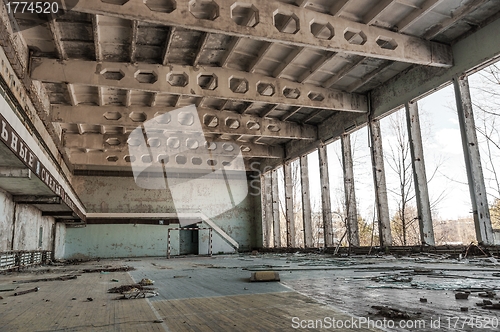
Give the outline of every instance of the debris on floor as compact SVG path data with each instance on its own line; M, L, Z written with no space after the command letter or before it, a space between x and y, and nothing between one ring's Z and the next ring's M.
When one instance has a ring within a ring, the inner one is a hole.
M83 272L88 273L93 273L112 272L126 272L135 270L136 269L130 266L123 266L121 267L109 267L105 268L89 269L84 269Z
M410 315L406 312L398 309L385 306L370 306L374 309L378 310L377 315L380 315L387 318L400 319L409 319Z
M15 283L31 283L38 282L57 281L63 281L77 279L77 277L80 275L64 275L62 276L50 278L31 279L29 280L22 280L12 281Z
M149 287L145 287L139 284L132 284L128 285L124 285L117 287L110 288L108 291L108 293L121 293L119 294L132 290L132 289L145 290L154 290L154 288Z
M275 271L259 271L257 272L253 272L252 271L250 280L251 282L260 281L280 281L279 273Z
M145 286L149 286L154 284L154 281L150 279L146 278L143 278L139 283L140 285Z
M38 292L39 288L40 287L34 287L36 288L29 289L27 290L14 293L14 296L22 295L27 294L33 292Z
M478 293L479 298L480 297L489 298L495 298L496 294L495 292L491 291L485 291L487 292Z
M127 291L123 292L122 293L122 297L119 299L130 299L147 298L157 296L159 295L159 293L153 290L147 290L143 289L141 290L137 288L133 288Z
M455 299L466 300L467 300L470 294L469 292L459 292L455 294Z
M414 279L411 277L407 277L396 275L387 275L385 276L380 276L372 277L371 279L372 281L381 282L410 282Z

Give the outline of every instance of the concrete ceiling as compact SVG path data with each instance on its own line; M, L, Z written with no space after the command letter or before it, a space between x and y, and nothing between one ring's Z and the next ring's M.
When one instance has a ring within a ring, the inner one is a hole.
M74 8L64 15L54 17L39 16L37 21L20 14L15 15L23 37L31 52L31 79L41 81L51 105L49 119L60 129L62 146L75 170L129 170L131 157L126 144L129 135L136 127L158 115L191 104L196 106L205 140L221 145L227 142L240 145L244 159L285 158L284 144L291 141L314 141L317 137L317 125L344 112L368 112L367 92L412 66L448 67L454 64L450 44L481 26L500 11L500 1L472 0L311 0L252 1L216 0L175 1L171 0L86 0L67 2ZM161 134L170 138L183 128L177 127Z

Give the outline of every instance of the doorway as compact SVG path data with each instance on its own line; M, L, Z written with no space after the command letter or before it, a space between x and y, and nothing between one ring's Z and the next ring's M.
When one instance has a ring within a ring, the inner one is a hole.
M199 242L198 240L199 232L198 228L193 230L191 226L190 229L185 229L187 230L181 229L179 231L179 254L181 255L198 254L199 250Z

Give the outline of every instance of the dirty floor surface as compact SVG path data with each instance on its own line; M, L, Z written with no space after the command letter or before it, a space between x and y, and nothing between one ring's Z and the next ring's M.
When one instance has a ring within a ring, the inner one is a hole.
M214 257L150 258L111 260L74 265L37 267L23 272L0 274L0 331L289 331L302 328L309 331L331 330L372 331L498 331L500 327L500 279L500 265L493 259L457 260L429 255L395 259L391 256L375 257L336 258L325 255L303 254L259 254L254 256L244 254ZM117 300L122 294L106 293L109 288L138 283L145 277L155 281L153 286L158 295L153 297ZM249 278L252 271L279 270L281 282L250 283ZM122 266L135 267L132 271L108 272L104 270ZM78 274L77 279L53 280L49 278ZM455 293L468 294L468 299L457 300ZM36 287L38 291L15 296L13 295ZM84 273L84 269L94 269L98 272ZM22 282L36 279L48 279L35 282Z

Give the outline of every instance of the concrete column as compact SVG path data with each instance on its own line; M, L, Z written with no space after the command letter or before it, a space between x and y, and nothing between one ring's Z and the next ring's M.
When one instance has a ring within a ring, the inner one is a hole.
M308 165L307 155L300 157L301 187L302 185L302 204L303 218L304 240L304 244L306 248L314 247L313 240L312 217L311 214L310 188L309 184Z
M280 224L279 201L279 187L278 174L277 169L273 169L272 172L272 218L273 222L274 244L275 248L281 247L281 229Z
M359 235L356 203L354 179L350 135L345 134L341 136L342 158L343 164L344 180L345 202L345 211L347 219L347 234L350 246L359 246Z
M284 171L285 193L285 208L287 231L287 247L296 247L295 231L294 206L293 180L291 162L286 162L284 165Z
M473 215L475 226L477 241L482 244L489 245L494 245L494 238L487 199L487 195L482 168L476 130L468 81L467 77L460 77L453 80L454 84L458 116L461 133L470 194L473 210Z
M417 102L412 102L405 104L408 131L412 164L418 213L419 224L421 240L421 244L435 245L429 196L425 167L422 141Z
M272 195L271 172L266 172L261 177L261 186L262 192L261 196L262 200L262 215L263 243L263 247L271 247L272 243L272 222L273 218L272 207Z
M322 211L323 222L324 232L324 241L325 247L330 247L334 246L334 237L332 215L331 208L330 185L329 180L328 163L327 150L325 145L323 145L318 148L319 158L320 181L321 183Z
M387 192L383 151L381 131L379 120L376 119L369 122L371 139L371 152L373 176L377 211L377 216L379 227L379 235L381 248L382 247L392 246L392 240Z

